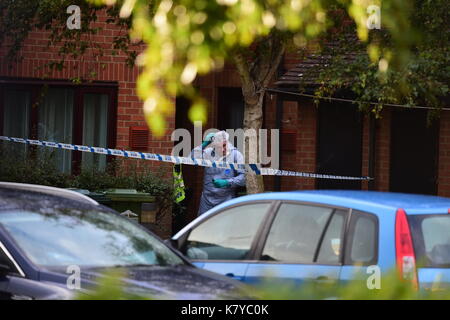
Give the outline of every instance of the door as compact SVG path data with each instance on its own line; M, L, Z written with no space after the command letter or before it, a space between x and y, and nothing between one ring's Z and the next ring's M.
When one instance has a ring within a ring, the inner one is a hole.
M244 280L245 273L254 247L254 241L265 218L271 205L271 202L257 202L231 207L226 209L214 215L192 229L188 235L186 243L181 246L184 248L183 252L196 266L231 277L238 280Z
M354 106L344 103L321 103L319 107L318 141L317 158L317 172L323 174L353 176L361 176L362 168L362 128L361 115L356 106ZM317 179L317 189L361 189L361 181L356 181L321 179Z
M305 281L333 282L338 280L341 268L341 249L347 216L347 210L293 203L282 203L271 225L263 247L259 256L260 258L258 262L250 264L244 280L249 283L257 283L262 281L264 277L277 278L277 282L286 282L300 284Z
M180 230L186 225L197 217L197 213L202 186L203 178L203 170L197 166L185 165L182 168L182 173L185 186L185 198L181 203L182 206L186 208L185 214L176 214L173 219L173 235ZM181 97L176 97L176 104L175 125L176 129L185 129L189 131L191 138L189 152L194 148L194 126L189 117L189 110L191 106L191 102L187 98ZM186 157L190 157L189 153L180 155ZM176 141L174 145L178 144L180 142Z
M244 100L241 88L223 87L218 89L218 115L220 115L217 120L218 129L222 130L233 129L238 129L243 128L244 108Z
M427 124L427 110L396 110L392 112L391 135L390 185L390 191L395 192L399 192L423 194L437 194L437 164L438 142L438 124L435 122Z

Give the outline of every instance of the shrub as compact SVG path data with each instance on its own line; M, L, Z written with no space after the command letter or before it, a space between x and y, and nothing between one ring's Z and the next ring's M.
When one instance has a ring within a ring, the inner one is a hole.
M4 145L0 145L0 181L26 183L52 186L64 188L70 186L70 174L61 173L56 166L54 157L54 153L45 153L39 158L34 156L32 150L29 150L26 155L22 153L17 154L13 152L14 149L9 148Z
M52 186L64 188L71 188L86 189L92 192L98 192L113 188L135 189L140 192L147 192L154 196L158 205L158 213L166 213L173 206L177 213L185 209L174 202L173 191L173 184L170 178L164 177L162 173L156 173L150 170L134 159L119 159L115 158L109 162L105 171L100 171L94 168L83 167L79 175L72 175L65 173L61 173L57 168L54 156L57 151L44 153L37 157L32 148L28 149L26 154L22 153L18 156L17 149L6 144L0 144L0 181L27 183Z

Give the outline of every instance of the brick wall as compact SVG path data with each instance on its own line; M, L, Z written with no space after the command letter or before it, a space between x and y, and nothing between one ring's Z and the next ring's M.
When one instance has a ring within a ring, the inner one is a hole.
M362 168L361 175L364 176L369 176L369 156L370 134L370 122L369 117L365 115L366 116L363 116L362 124L363 128L362 137ZM369 185L368 181L362 181L361 184L361 189L364 190L368 190L368 185Z
M309 172L316 172L316 156L317 122L318 111L312 100L304 99L299 101L299 117L298 136L299 134L298 143L297 163L299 163L298 171ZM297 189L301 190L310 189L315 189L315 179L307 178L295 178L297 181Z
M376 144L375 151L376 155L375 164L375 189L379 191L389 191L390 150L390 138L391 110L387 108L384 108L381 114L381 119L377 120L376 125Z
M299 127L299 110L298 106L297 101L283 101L283 111L281 119L281 123L282 128L280 132L280 139L283 139L283 130L295 135L295 145L298 145L298 141ZM298 171L299 164L297 160L298 150L286 151L288 150L280 150L281 169L287 170ZM292 190L297 188L296 186L297 178L287 177L281 177L281 190ZM288 141L284 141L285 144Z
M438 173L438 195L448 197L450 197L450 111L442 111L440 121L439 146Z

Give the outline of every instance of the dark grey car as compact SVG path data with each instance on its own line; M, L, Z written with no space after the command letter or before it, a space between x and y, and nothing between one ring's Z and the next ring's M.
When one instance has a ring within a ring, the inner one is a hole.
M139 225L121 216L116 212L91 200L81 198L69 193L47 190L37 188L18 188L14 186L6 186L0 183L0 299L70 299L74 297L74 293L81 292L89 297L92 289L106 270L121 270L124 276L123 281L125 291L134 295L147 296L158 299L240 299L242 286L239 282L217 274L196 268L178 252L164 244L158 237Z

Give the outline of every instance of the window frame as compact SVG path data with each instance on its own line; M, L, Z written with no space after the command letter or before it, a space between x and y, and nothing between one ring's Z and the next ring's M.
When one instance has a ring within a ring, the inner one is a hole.
M379 260L379 231L380 225L378 216L375 214L360 210L355 209L351 209L350 220L349 218L347 230L345 234L346 236L344 240L345 248L343 252L343 265L350 266L368 266L377 264ZM375 237L374 246L374 254L373 259L367 262L353 261L351 258L351 252L353 245L352 246L355 233L356 221L361 216L366 216L371 220L375 222L375 232L374 239Z
M37 125L39 109L33 107L40 100L40 94L45 87L63 89L70 89L74 90L72 134L73 138L72 144L82 145L83 137L83 122L84 94L88 93L107 94L108 98L107 133L107 148L116 148L117 126L118 92L118 84L115 82L95 82L78 85L69 81L61 80L49 80L23 79L10 79L0 78L0 134L4 135L3 127L4 117L4 98L6 90L12 90L16 89L20 90L29 91L31 96L31 112L30 121L28 124L29 132L28 139L38 139ZM71 161L72 165L71 170L71 174L79 174L81 170L81 162L82 154L79 152L72 152L72 157ZM35 154L36 147L29 145L31 154ZM106 155L107 163L111 162L112 156Z
M256 257L255 252L256 247L265 229L267 222L268 218L273 214L274 207L277 205L277 201L271 200L256 200L247 202L239 203L223 208L195 224L178 240L180 244L179 247L179 251L184 255L186 255L187 245L189 236L193 229L204 223L210 219L228 210L233 208L245 206L253 204L265 203L269 204L261 223L256 232L246 259L238 260L212 259L193 259L189 258L190 261L196 262L200 262L229 263L233 263L238 262L243 263L250 262L254 262Z
M9 275L18 276L24 278L25 278L25 274L19 265L11 254L1 240L0 241L0 255L4 256L9 263L13 270L12 270L8 273Z
M318 265L336 265L343 266L343 261L345 244L346 234L349 216L350 215L349 210L345 210L334 208L333 212L328 219L323 232L322 233L320 239L319 237L319 242L315 252L314 259L314 263ZM318 260L325 236L329 229L331 222L338 211L342 213L344 219L341 228L341 240L339 250L339 256L338 263L328 263L318 262Z
M337 266L342 266L343 264L345 253L345 244L349 221L351 216L351 208L325 204L305 201L285 200L280 200L276 212L272 215L271 220L268 224L264 234L262 235L258 252L256 252L257 258L257 263L262 264L278 264L301 265L314 265ZM325 225L316 247L313 262L305 263L294 261L271 261L261 260L263 250L266 244L269 233L275 219L279 212L279 209L283 203L301 205L305 205L317 207L329 208L333 210ZM324 236L327 231L332 218L337 210L341 210L344 214L343 234L340 249L339 263L333 264L318 263L317 259Z

